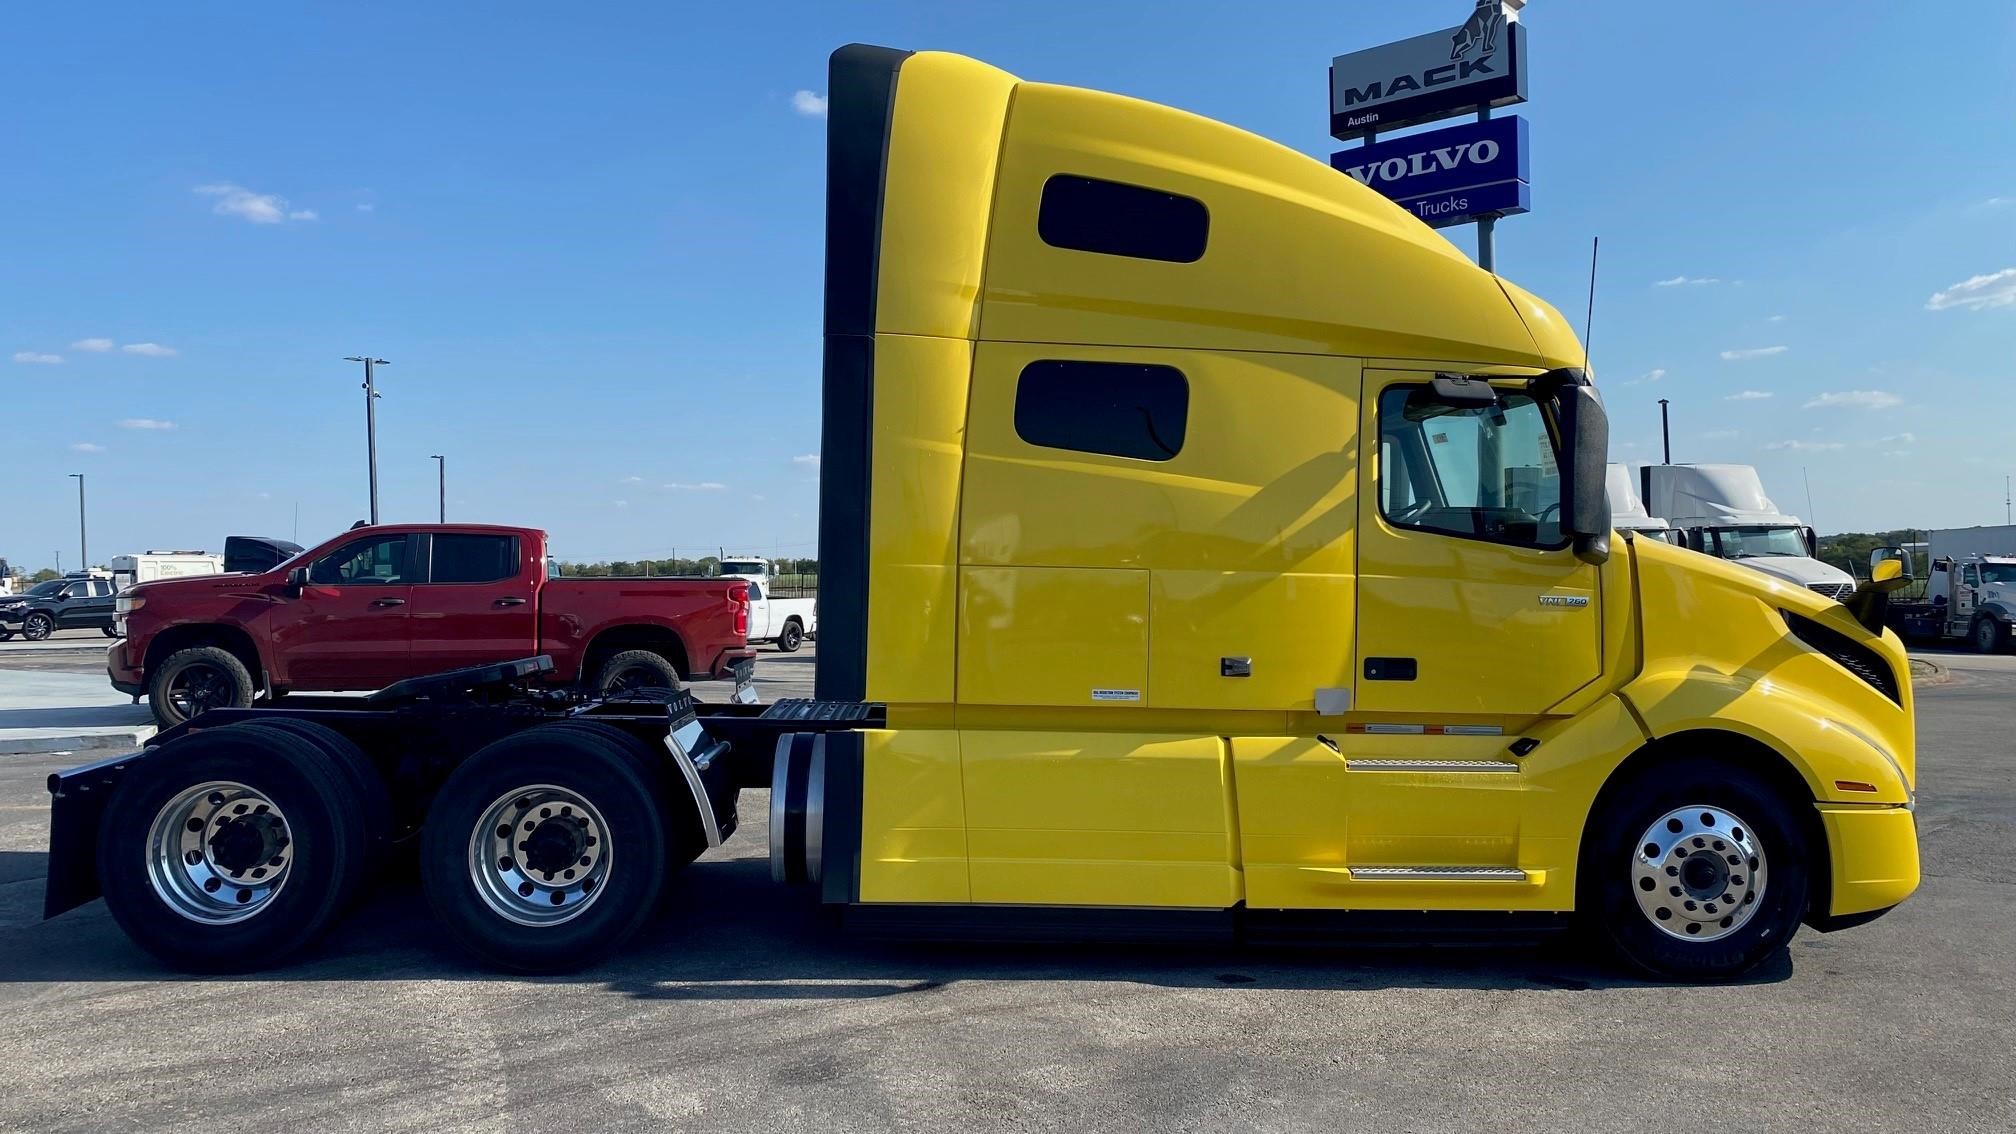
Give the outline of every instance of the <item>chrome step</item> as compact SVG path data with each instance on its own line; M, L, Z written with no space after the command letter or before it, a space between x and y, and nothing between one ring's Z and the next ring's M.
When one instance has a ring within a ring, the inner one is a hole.
M1528 874L1522 869L1476 866L1424 866L1420 867L1349 867L1350 875L1355 880L1384 881L1524 882Z

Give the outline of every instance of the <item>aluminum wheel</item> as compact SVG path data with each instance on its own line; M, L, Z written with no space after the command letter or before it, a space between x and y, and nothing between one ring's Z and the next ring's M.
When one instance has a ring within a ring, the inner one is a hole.
M234 689L227 675L215 667L201 663L189 664L170 679L167 689L168 698L175 713L186 720L214 708L228 707L234 699Z
M1693 806L1673 810L1652 823L1640 837L1631 862L1632 887L1642 913L1662 931L1681 940L1706 941L1724 937L1741 928L1755 913L1767 885L1767 861L1750 825L1725 809L1712 806Z
M501 796L485 810L469 839L469 871L478 894L490 911L518 925L553 926L576 918L592 904L607 884L612 856L605 822L597 809L578 793L551 784L525 787Z
M213 925L236 923L258 914L286 884L293 858L292 836L284 815L263 793L237 782L214 781L187 788L162 807L151 825L147 842L149 879L167 908L192 921Z

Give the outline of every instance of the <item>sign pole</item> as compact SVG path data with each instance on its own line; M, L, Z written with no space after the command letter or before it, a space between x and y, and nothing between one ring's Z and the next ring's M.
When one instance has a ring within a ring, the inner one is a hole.
M1477 226L1478 248L1477 262L1480 268L1495 275L1495 223L1497 218L1493 215L1486 215L1478 219ZM1478 108L1477 121L1481 123L1489 120L1492 114L1489 105Z

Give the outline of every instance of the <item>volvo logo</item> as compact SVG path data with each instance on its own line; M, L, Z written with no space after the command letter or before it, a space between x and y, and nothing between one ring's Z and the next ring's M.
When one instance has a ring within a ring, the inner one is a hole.
M1342 168L1345 172L1367 185L1376 187L1381 182L1397 182L1407 177L1416 177L1447 170L1455 170L1465 165L1488 165L1500 158L1501 146L1495 139L1486 138L1471 143L1437 148L1367 164Z

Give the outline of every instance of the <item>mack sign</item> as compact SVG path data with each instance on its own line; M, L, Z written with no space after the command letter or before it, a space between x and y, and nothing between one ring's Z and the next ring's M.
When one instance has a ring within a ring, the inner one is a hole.
M1530 207L1526 121L1516 116L1506 116L1373 143L1331 154L1331 165L1400 204L1433 228L1459 224L1484 216L1526 213Z
M1499 0L1479 0L1470 18L1462 25L1334 58L1331 68L1331 134L1340 141L1435 120L1480 107L1500 107L1527 101L1524 70L1525 32L1521 24L1506 19Z

